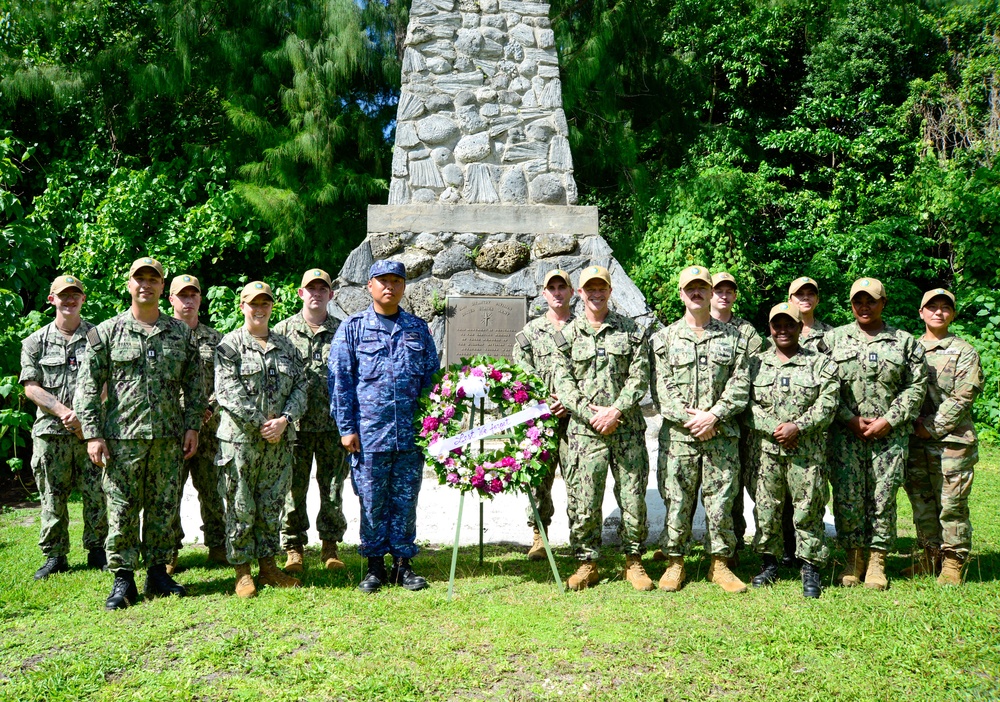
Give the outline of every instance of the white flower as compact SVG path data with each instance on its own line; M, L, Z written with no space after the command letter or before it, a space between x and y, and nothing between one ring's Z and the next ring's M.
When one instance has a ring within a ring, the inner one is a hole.
M484 378L469 375L461 380L458 386L464 391L465 395L475 398L482 398L486 396L486 386Z

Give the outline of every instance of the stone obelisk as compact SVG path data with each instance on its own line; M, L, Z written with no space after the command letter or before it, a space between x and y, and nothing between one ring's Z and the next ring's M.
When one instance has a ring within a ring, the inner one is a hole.
M547 3L530 0L413 0L405 43L388 206L369 206L367 239L351 253L336 282L331 312L342 317L365 308L370 302L365 286L369 266L375 259L392 258L404 262L408 272L407 293L402 306L429 321L439 347L443 349L444 301L450 295L526 295L532 317L546 310L540 288L545 272L558 267L572 274L589 265L604 265L612 272L614 309L648 324L653 318L642 294L614 258L610 247L598 232L598 208L577 206L577 191L562 99L557 52Z

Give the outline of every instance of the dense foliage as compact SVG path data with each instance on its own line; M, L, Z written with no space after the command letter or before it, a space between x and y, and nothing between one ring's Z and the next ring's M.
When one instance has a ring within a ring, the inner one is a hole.
M845 293L853 277L875 274L888 285L893 322L914 329L920 290L945 284L959 295L961 330L976 342L991 375L976 412L984 429L1000 422L1000 324L997 262L1000 258L1000 10L988 0L856 0L551 0L578 180L583 201L601 206L603 231L663 319L677 315L674 270L693 262L731 270L743 283L737 311L759 323L795 275L808 274L822 281L822 314L833 323L849 319ZM363 235L365 206L386 199L401 49L409 3L401 0L236 0L222 4L200 0L11 0L0 12L0 378L17 373L19 339L47 320L46 284L61 269L89 282L86 316L99 321L125 306L123 275L133 257L149 252L175 271L191 271L209 284L211 321L225 329L236 324L233 290L250 277L277 284L288 307L297 271L314 264L335 272ZM12 441L8 427L22 424L16 383L0 386L0 441Z

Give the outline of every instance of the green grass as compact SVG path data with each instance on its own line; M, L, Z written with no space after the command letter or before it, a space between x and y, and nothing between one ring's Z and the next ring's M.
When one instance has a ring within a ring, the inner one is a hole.
M0 514L0 698L14 700L258 700L510 699L735 700L992 700L1000 697L1000 451L984 451L973 494L974 554L964 587L944 590L931 578L893 579L889 592L831 588L817 601L804 600L795 571L774 588L730 597L703 580L706 564L700 552L687 561L693 581L677 594L635 592L616 573L622 558L608 552L601 564L604 581L584 593L557 594L547 563L529 564L519 548L492 546L481 568L474 548L461 552L455 601L446 602L450 549L426 549L418 559L419 572L432 578L432 589L414 594L395 587L371 597L354 590L363 565L355 550L345 549L349 572L335 575L319 570L315 551L307 555L306 587L296 591L265 591L256 600L240 601L231 595L232 571L203 568L205 550L183 550L179 580L189 587L189 598L146 602L123 612L103 612L111 576L83 569L84 555L78 547L70 555L73 571L36 584L30 576L42 561L37 546L38 512L27 508ZM909 549L914 541L908 501L900 491L900 549ZM738 572L747 580L758 570L760 562L751 555ZM575 568L567 550L557 558L564 578ZM890 578L910 559L898 554L890 558ZM651 577L659 578L664 567L646 558ZM73 544L79 544L80 523L73 524Z

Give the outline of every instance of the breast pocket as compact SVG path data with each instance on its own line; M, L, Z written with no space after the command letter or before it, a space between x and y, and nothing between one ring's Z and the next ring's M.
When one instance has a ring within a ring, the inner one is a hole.
M49 354L39 360L39 363L42 375L42 387L48 390L58 389L63 384L63 374L66 367L66 360L64 356L60 354Z
M877 366L878 381L889 390L894 391L900 383L905 371L905 360L902 355L895 349L881 351Z
M264 367L258 360L246 360L241 363L239 371L241 382L249 395L254 396L258 394L263 383Z
M850 348L842 348L836 350L832 356L833 360L837 363L838 374L841 379L845 381L855 379L859 376L858 350Z
M729 343L721 343L719 344L713 344L709 353L710 369L712 374L714 386L718 392L728 381L732 374L736 358L736 349L734 345Z
M756 404L764 406L769 406L772 404L771 399L771 391L775 382L776 374L772 371L763 371L752 379L751 396L751 400Z
M142 351L137 345L119 345L112 348L110 353L111 367L111 377L115 380L124 380L132 378L137 375L142 365Z
M363 343L358 346L358 373L360 378L364 380L371 381L379 379L385 373L385 359L387 352L384 346L380 343Z
M793 377L791 382L792 388L791 400L799 414L803 413L815 403L819 396L820 386L819 380L811 376L805 376L801 377Z
M941 354L927 354L927 360L928 378L929 384L935 386L945 393L949 393L954 389L955 381L955 372L957 364L957 356Z
M626 374L630 365L632 349L628 337L623 334L615 334L607 337L605 345L608 355L611 372L617 374Z
M179 381L180 379L186 356L185 350L177 347L164 347L157 362L158 369L167 380L174 382Z

